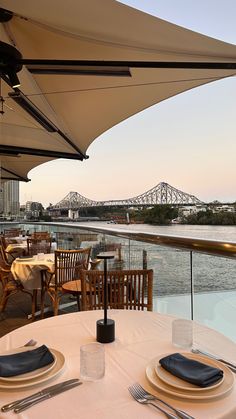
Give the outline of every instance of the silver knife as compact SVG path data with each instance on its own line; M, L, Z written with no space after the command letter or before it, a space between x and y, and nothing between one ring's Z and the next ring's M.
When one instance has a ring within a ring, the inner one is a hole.
M51 398L61 393L69 390L73 388L82 384L81 380L72 384L59 388L55 390L50 391L45 394L26 403L24 403L15 407L14 411L15 413L19 413L43 401Z
M225 364L234 372L236 372L236 364L234 364L224 359L212 354L202 350L198 349L192 349L193 354L194 353L197 353L202 354L208 357L216 360L221 362Z
M36 398L46 394L51 391L66 387L66 386L79 382L79 379L77 378L73 379L71 379L57 384L52 386L47 387L33 394L22 399L20 399L5 405L1 407L1 411L6 412L15 408L16 406L21 404L35 399Z

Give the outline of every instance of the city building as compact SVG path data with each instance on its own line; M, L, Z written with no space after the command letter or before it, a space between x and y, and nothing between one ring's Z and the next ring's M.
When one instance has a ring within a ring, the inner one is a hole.
M25 205L25 218L28 219L35 218L33 219L38 219L42 213L44 208L43 207L41 203L32 201L27 201Z
M235 206L231 205L224 204L220 204L222 205L214 206L212 208L213 213L225 212L229 212L234 213L235 211Z
M206 211L207 209L207 205L205 204L195 204L197 205L193 205L187 206L179 207L179 215L182 216L188 216L192 214L195 214L201 211Z
M6 218L17 217L19 214L20 209L19 196L19 181L15 181L11 180L13 181L9 181L2 184L0 190L0 212L2 217Z

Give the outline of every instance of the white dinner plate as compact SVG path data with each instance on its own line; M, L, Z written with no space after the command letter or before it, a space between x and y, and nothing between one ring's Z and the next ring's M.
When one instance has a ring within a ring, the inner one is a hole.
M146 374L147 378L153 387L163 392L178 398L197 400L209 401L213 399L220 398L224 396L229 393L232 389L234 384L234 377L233 373L229 369L229 368L217 361L218 363L218 367L223 370L224 375L224 379L222 383L217 387L199 392L194 389L188 391L173 387L167 384L158 377L156 373L155 368L158 363L160 358L167 356L166 355L159 356L151 360L148 364L146 368ZM212 366L216 366L215 361L201 355L198 355L198 359L200 362L207 363Z
M183 380L175 376L163 368L158 362L155 367L155 371L158 377L164 382L170 386L171 386L175 388L187 391L191 391L193 390L197 392L200 392L209 390L217 387L222 384L223 380L224 380L224 376L217 382L207 387L200 387ZM190 353L185 353L187 354L183 354L186 358L195 360L196 361L202 362L209 365L213 367L222 369L220 364L219 366L219 362L215 360L210 364L207 358L207 362L204 358L204 362L200 359L198 355ZM161 359L162 357L158 358Z
M33 379L41 376L45 374L51 370L55 365L57 360L56 354L52 352L50 353L52 353L54 360L53 362L43 367L37 369L33 371L22 374L16 376L6 377L1 377L0 375L0 379L1 381L10 382L19 382ZM10 350L3 353L0 354L2 355L8 355L20 353L25 352L32 350L36 349L35 348L23 347L24 348L19 348Z
M64 355L60 352L54 349L50 349L51 353L55 356L56 360L55 364L52 369L48 371L43 375L38 377L29 379L19 382L7 382L0 379L0 389L4 390L8 390L23 389L28 387L32 387L43 383L53 378L60 373L63 369L65 365L65 359Z

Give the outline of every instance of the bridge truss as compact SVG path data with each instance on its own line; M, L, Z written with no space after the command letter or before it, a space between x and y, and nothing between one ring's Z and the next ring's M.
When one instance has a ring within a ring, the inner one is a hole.
M177 189L168 184L169 183L161 182L153 188L142 194L132 198L121 200L99 201L94 201L87 198L83 196L76 192L71 192L65 197L55 205L50 207L49 210L77 210L81 208L92 207L122 206L127 206L129 207L136 206L140 207L145 206L151 206L160 204L181 205L189 205L200 204L203 202L194 196Z

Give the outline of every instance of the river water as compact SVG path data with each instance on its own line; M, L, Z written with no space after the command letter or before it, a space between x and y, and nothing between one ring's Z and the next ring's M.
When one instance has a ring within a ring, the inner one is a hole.
M149 244L138 242L132 242L129 244L127 240L121 239L122 246L124 250L124 268L142 269L143 250L147 251L147 267L154 269L154 295L171 295L188 294L190 291L190 252ZM193 252L193 269L194 291L196 293L213 291L232 290L236 290L236 260L222 257L211 256ZM120 230L127 230L168 235L200 238L236 242L236 227L232 226L216 226L182 225L160 226L154 226L142 224L134 225L109 224L98 222L78 223L78 225L91 225ZM129 245L130 254L127 250ZM112 241L115 241L113 236Z
M147 267L154 270L154 296L176 296L189 294L191 289L191 281L190 252L141 242L133 241L112 236L107 236L106 241L122 243L122 263L118 264L112 261L109 269L143 269L143 253L147 252ZM129 225L117 224L108 224L104 222L78 222L69 225L78 228L72 229L58 225L58 227L52 226L52 231L73 231L76 237L79 233L78 227L103 227L122 231L127 230L139 232L147 232L155 234L201 238L232 242L236 243L236 226L210 226L186 225L154 226L142 224L133 224ZM236 290L236 260L217 256L211 256L195 252L193 252L193 280L195 293L207 293ZM78 245L72 240L66 244L71 248ZM97 240L102 241L104 235L98 235ZM86 242L88 246L91 242Z
M216 226L186 225L176 224L168 226L156 226L145 224L132 224L128 225L124 224L114 224L110 225L106 223L100 222L88 222L89 225L109 227L113 229L127 229L133 231L139 231L151 233L156 234L160 234L178 236L192 237L197 238L204 238L208 239L229 241L236 242L236 226ZM77 224L78 225L86 225L85 223Z

